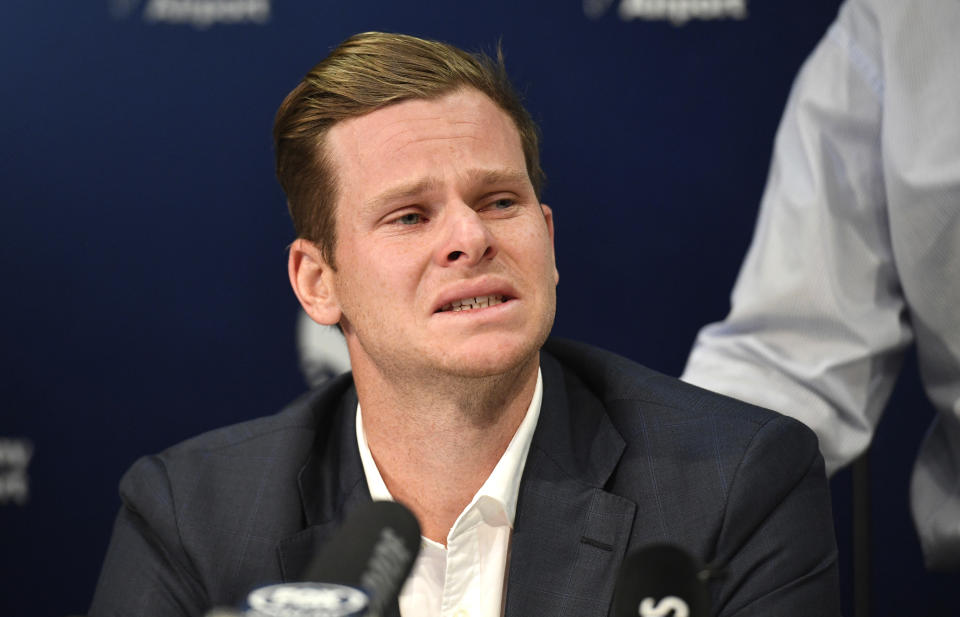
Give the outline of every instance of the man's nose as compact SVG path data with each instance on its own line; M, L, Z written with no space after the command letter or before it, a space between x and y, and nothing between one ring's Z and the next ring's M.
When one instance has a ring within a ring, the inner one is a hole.
M494 258L497 251L494 238L487 224L479 213L465 203L451 205L445 216L444 235L436 254L437 264L446 267L458 265L469 266Z

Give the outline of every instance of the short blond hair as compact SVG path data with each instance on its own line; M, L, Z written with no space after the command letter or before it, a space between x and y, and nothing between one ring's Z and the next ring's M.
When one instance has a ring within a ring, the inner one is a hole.
M486 95L512 119L519 133L529 178L539 199L544 179L539 158L539 131L509 80L499 46L495 59L481 53L469 53L445 43L399 34L367 32L349 37L311 70L281 104L276 115L273 132L277 175L286 195L296 234L318 245L326 261L333 267L336 243L335 206L337 191L334 168L324 145L325 134L336 122L366 114L391 104L410 99L436 99L463 87L473 88Z

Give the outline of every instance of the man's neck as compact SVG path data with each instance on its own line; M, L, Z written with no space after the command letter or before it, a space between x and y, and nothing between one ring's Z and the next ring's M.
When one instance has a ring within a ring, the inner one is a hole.
M536 385L539 359L538 355L521 368L503 375L480 378L446 378L415 384L406 378L399 388L376 372L355 366L355 380L363 414L363 425L369 447L386 486L395 499L411 508L420 521L423 535L444 544L450 528L493 470L523 419L532 399Z

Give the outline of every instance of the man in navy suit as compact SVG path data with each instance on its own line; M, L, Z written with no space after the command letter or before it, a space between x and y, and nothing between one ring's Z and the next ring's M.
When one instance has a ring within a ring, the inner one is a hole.
M318 323L340 325L350 352L352 373L335 379L274 416L215 431L138 462L120 484L124 501L91 611L92 615L199 615L216 604L237 604L253 585L298 577L308 557L359 503L390 498L411 508L423 528L421 553L398 601L402 617L465 616L608 615L618 567L628 552L651 542L674 542L723 572L709 589L715 612L724 615L838 615L836 558L828 491L815 437L790 419L694 388L587 345L547 340L554 318L558 274L554 260L552 211L540 201L541 174L536 127L514 93L500 62L443 44L400 35L366 33L349 38L313 69L282 103L275 122L277 169L298 234L289 255L290 282L306 313Z

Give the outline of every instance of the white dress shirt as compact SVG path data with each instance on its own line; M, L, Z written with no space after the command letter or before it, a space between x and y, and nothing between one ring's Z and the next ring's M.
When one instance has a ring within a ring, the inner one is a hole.
M542 378L538 368L537 382L533 396L524 418L493 471L455 522L447 537L447 547L422 536L420 553L398 599L402 617L501 617L511 535L515 516L520 480L540 411L542 396ZM363 429L361 408L358 403L356 418L357 440L364 471L371 496L375 500L393 500L372 457Z
M732 310L725 320L701 330L683 376L687 381L786 413L807 423L818 435L829 472L850 462L867 447L896 379L904 349L915 340L925 389L939 413L914 466L910 503L929 567L960 567L960 1L849 0L797 77L778 132L772 163L754 237L732 294Z

